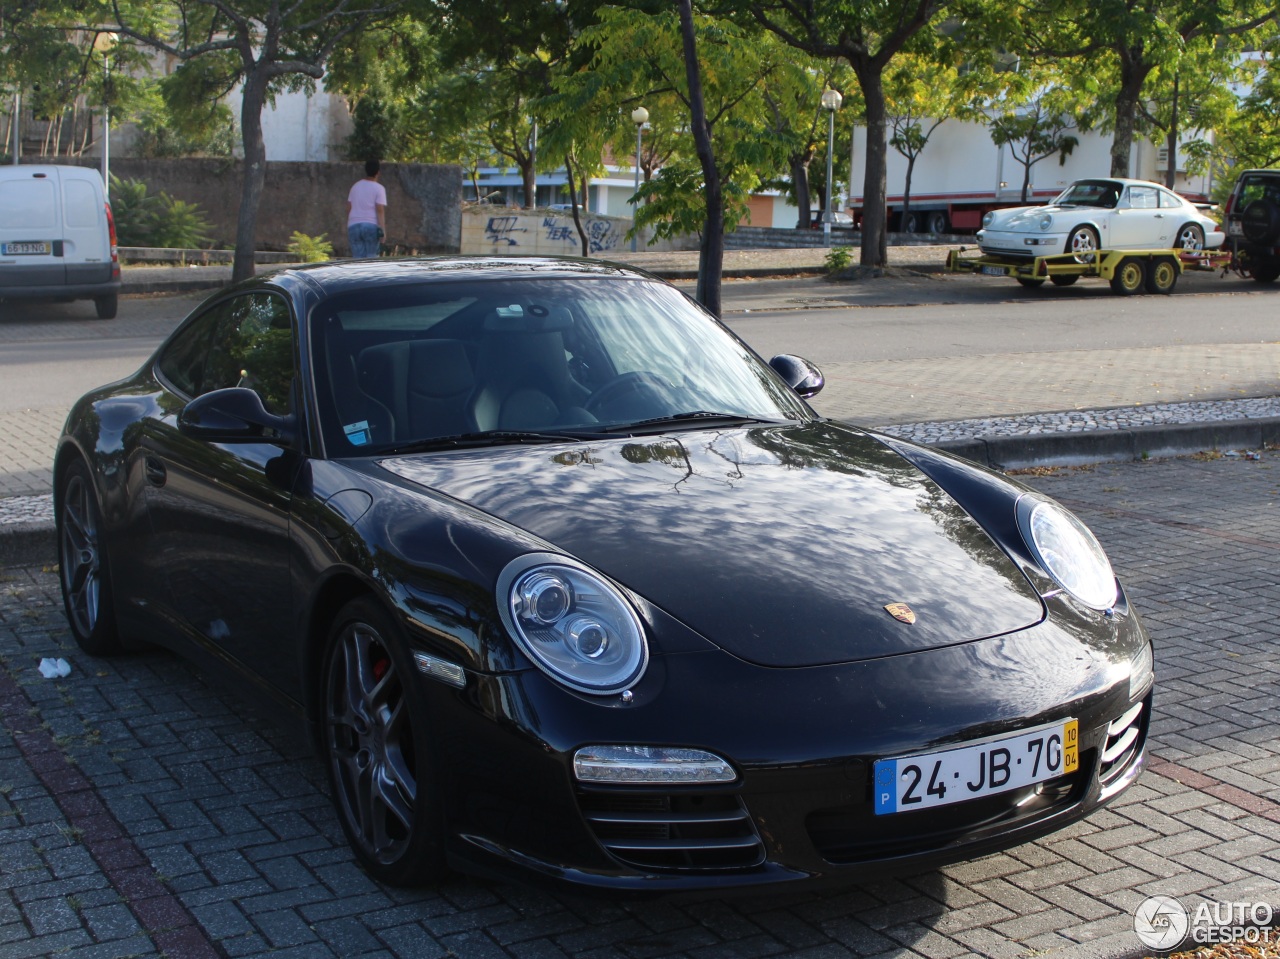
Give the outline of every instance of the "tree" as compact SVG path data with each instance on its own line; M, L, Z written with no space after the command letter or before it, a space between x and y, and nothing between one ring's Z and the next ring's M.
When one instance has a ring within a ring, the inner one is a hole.
M235 83L241 84L240 130L244 158L232 280L244 279L254 274L254 249L258 207L265 183L266 153L262 130L262 112L270 97L290 84L305 85L323 79L326 63L337 47L370 25L395 14L405 0L298 0L288 5L274 0L110 0L116 31L181 61L177 72L192 71L185 78L210 101L218 100Z
M1246 168L1263 168L1280 166L1280 70L1273 55L1264 61L1255 81L1234 115L1229 118L1219 132L1216 147L1216 159L1226 164ZM1280 48L1280 41L1273 41L1272 48Z
M1023 22L1025 48L1030 55L1044 59L1074 59L1077 73L1093 75L1100 70L1114 77L1111 95L1106 98L1113 107L1110 123L1113 133L1110 175L1129 176L1132 145L1138 128L1139 109L1147 82L1156 69L1174 65L1188 44L1201 38L1220 38L1246 35L1276 18L1278 9L1267 0L1064 0L1036 0ZM1110 56L1110 64L1101 59Z
M998 146L1009 146L1011 154L1024 169L1020 197L1022 203L1026 203L1029 196L1032 167L1041 160L1057 155L1061 165L1079 143L1078 137L1068 132L1074 129L1073 120L1063 111L1054 109L1048 105L1048 95L1034 98L1029 105L1008 111L993 118L989 124L992 141Z
M887 264L887 227L886 208L887 182L888 118L883 76L891 61L946 8L950 0L893 0L873 5L855 0L808 0L803 4L782 0L751 0L741 6L755 21L781 38L785 43L814 57L829 58L841 57L849 63L857 78L864 98L867 134L862 243L860 261L863 266L878 267Z

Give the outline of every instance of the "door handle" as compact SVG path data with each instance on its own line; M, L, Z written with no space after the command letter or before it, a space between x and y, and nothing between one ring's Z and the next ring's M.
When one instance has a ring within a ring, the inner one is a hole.
M163 463L152 457L146 457L144 464L144 470L147 481L156 487L163 486L167 478L167 471Z

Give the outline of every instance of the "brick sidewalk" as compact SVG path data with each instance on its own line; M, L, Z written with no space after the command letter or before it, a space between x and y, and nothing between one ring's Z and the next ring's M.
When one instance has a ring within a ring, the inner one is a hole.
M1280 630L1276 579L1280 453L1266 453L1261 461L1185 459L1111 465L1027 479L1071 505L1099 532L1156 641L1158 678L1150 770L1122 800L1062 833L975 862L821 894L681 902L596 902L462 877L433 889L394 892L372 882L355 866L325 797L319 763L231 694L209 687L190 666L162 652L96 661L78 653L65 628L52 572L30 567L0 571L0 927L0 959L58 953L73 956L481 957L497 959L794 956L815 959L1048 955L1060 959L1137 956L1131 909L1148 894L1280 905L1280 698ZM43 680L34 667L45 657L66 656L75 671L65 680Z

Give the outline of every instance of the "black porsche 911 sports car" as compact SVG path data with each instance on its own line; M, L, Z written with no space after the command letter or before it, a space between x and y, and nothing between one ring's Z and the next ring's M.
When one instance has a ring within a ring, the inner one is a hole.
M768 363L679 291L638 271L591 260L454 258L333 263L281 271L222 290L194 311L133 377L89 393L72 409L56 455L55 498L66 613L80 646L96 655L147 642L169 646L283 706L308 724L329 774L336 810L358 859L380 881L429 882L451 867L625 892L744 887L862 877L870 870L941 863L1011 846L1075 821L1131 785L1142 767L1153 683L1152 648L1094 536L1064 507L997 474L938 452L819 417L804 402L824 385L816 366L787 354Z

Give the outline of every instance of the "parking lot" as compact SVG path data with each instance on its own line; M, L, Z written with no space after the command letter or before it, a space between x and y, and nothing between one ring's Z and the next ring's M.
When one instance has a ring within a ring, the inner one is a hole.
M356 867L328 803L319 762L231 693L208 686L193 668L161 651L101 662L80 654L65 628L53 569L28 566L0 570L0 959L31 956L544 957L711 957L989 956L1125 957L1142 954L1131 914L1148 895L1280 906L1280 689L1280 590L1275 577L1280 539L1280 451L1257 455L1213 455L1048 471L1022 476L1079 512L1101 537L1157 645L1157 690L1148 770L1119 802L1061 833L981 860L826 892L687 901L595 901L465 877L411 893L381 888ZM41 659L65 657L73 670L65 679L44 679L36 668Z

